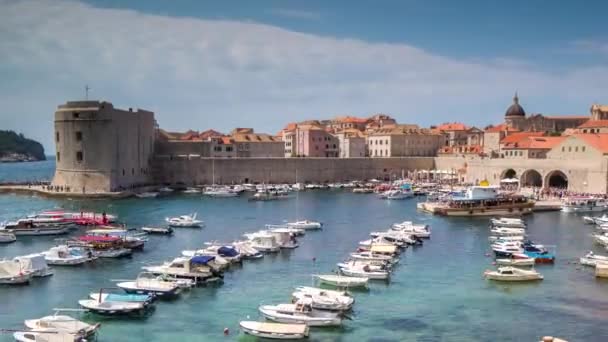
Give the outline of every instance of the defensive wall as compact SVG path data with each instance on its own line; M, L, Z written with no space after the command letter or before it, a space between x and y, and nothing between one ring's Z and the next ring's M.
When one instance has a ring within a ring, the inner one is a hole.
M204 184L221 184L244 183L284 183L305 182L331 182L368 179L376 178L381 179L388 179L401 177L402 173L415 170L428 170L434 168L434 157L372 158L241 158L215 159L196 157L178 156L157 156L152 160L153 182L161 184L178 184L182 183L187 185Z

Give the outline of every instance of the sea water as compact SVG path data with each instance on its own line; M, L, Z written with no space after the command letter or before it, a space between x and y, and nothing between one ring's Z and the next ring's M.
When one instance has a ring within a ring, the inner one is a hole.
M35 278L29 286L0 287L0 329L21 329L25 320L52 314L54 308L78 308L77 302L102 287L114 287L113 279L135 279L142 266L157 264L177 256L185 249L203 248L205 241L229 242L240 238L243 233L262 229L264 225L305 218L325 222L322 230L309 232L300 239L300 247L254 261L248 261L227 271L222 285L195 288L174 300L158 302L154 311L145 318L104 318L89 314L75 314L78 318L90 322L102 322L99 341L256 341L238 331L239 320L259 320L258 308L260 304L288 303L294 287L313 284L312 274L329 273L357 247L359 241L369 239L369 232L387 228L393 223L408 220L431 225L432 236L423 246L409 249L403 253L389 283L373 282L368 292L356 292L354 310L342 328L312 328L310 341L537 341L544 335L558 336L571 341L606 341L608 337L608 282L595 279L592 269L575 264L579 257L592 250L599 254L608 254L591 241L592 226L584 225L580 216L556 212L535 214L528 218L530 238L543 244L556 246L557 259L555 265L539 265L535 268L546 277L542 282L523 284L503 284L486 281L482 276L484 270L492 268L489 250L487 219L465 219L437 217L415 211L417 199L384 201L371 194L353 194L345 190L316 190L302 192L290 199L271 202L251 202L244 198L206 198L199 195L176 194L154 199L93 200L49 199L19 195L0 195L0 222L48 209L91 210L115 214L130 227L163 226L165 217L195 213L207 223L203 229L177 228L173 236L150 236L144 250L124 259L105 259L80 267L54 267L55 274L47 278ZM54 237L19 237L18 242L0 246L0 259L47 250L55 244ZM36 177L51 177L53 162L42 162L34 169L31 164L0 165L0 175L17 179L25 173L22 168L36 171ZM12 336L0 333L0 341L11 341ZM71 236L81 235L85 229L78 229ZM229 328L229 335L223 335L224 328Z

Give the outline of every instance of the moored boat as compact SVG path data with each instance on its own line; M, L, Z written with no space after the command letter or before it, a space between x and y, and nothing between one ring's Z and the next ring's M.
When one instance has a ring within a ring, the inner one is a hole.
M593 212L604 211L608 209L608 205L606 201L602 198L598 198L590 196L580 196L576 197L572 197L564 198L562 202L562 207L561 211L566 213L581 212Z
M320 229L323 227L323 223L317 221L307 220L300 220L298 221L292 222L288 222L287 225L288 227L292 228L308 230L313 229Z
M335 291L303 286L296 288L295 292L292 293L292 297L296 300L301 300L306 298L310 298L312 302L312 309L338 311L343 311L350 310L354 303L354 298L344 291Z
M172 235L171 234L173 233L173 229L170 227L142 227L141 230L149 234Z
M530 270L525 270L518 268L510 266L506 266L504 267L498 267L498 269L494 271L488 270L484 272L485 278L489 280L510 282L533 281L542 280L543 276L534 269Z
M100 324L89 324L78 320L70 316L61 314L59 314L67 310L65 309L56 309L55 314L36 319L25 320L24 323L27 328L34 332L57 332L75 335L79 335L85 338L90 339L94 337L100 326ZM75 311L73 309L66 311Z
M161 297L165 297L174 296L180 293L180 287L176 282L164 280L154 274L147 272L141 272L134 281L120 282L115 285L128 293L143 294L150 294Z
M367 287L368 285L369 278L361 277L353 277L341 275L327 274L329 275L315 275L319 282L323 284L330 285L341 288L352 288Z
M56 246L42 253L48 265L71 266L80 265L90 261L94 259L92 252L80 247L70 247L66 245L59 245L61 246Z
M170 227L178 227L195 228L199 228L203 226L205 222L196 219L197 214L195 213L190 215L183 215L176 217L166 218L166 221Z
M262 338L287 340L292 339L302 339L308 337L309 333L309 329L308 325L304 324L271 323L268 322L242 321L239 324L242 331L246 334Z
M0 230L0 243L10 243L16 241L16 237L15 234L12 233L7 231Z
M15 285L28 284L33 277L33 273L22 269L22 265L19 261L11 260L0 260L0 284L11 285Z
M495 186L473 186L467 189L464 196L452 196L448 201L443 204L438 204L433 206L433 213L445 216L473 217L478 216L489 216L522 215L531 213L534 205L534 202L523 196L515 195L499 195L498 192L499 187Z
M35 277L45 277L53 275L53 271L48 265L43 254L29 254L31 255L19 256L13 259L21 264L21 270L24 272L31 273Z
M259 311L266 319L281 323L288 323L305 324L309 326L338 326L342 324L342 317L339 313L321 310L312 309L312 300L306 299L297 301L293 304L263 305L259 307Z

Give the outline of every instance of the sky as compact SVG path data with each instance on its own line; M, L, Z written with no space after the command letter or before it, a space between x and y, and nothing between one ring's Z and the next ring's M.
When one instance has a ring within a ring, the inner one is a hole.
M343 115L370 116L376 113L387 113L403 123L416 123L423 126L456 121L480 127L501 122L516 90L526 112L554 115L588 115L591 103L608 103L608 28L604 14L608 12L608 1L561 1L521 0L504 1L366 0L356 1L232 0L216 1L190 0L79 1L71 0L0 0L0 129L13 129L42 142L49 153L53 153L53 113L59 103L85 98L85 85L90 86L89 98L109 101L119 108L136 107L154 111L160 127L174 131L214 129L227 132L236 127L253 127L256 131L275 133L290 121L327 118Z

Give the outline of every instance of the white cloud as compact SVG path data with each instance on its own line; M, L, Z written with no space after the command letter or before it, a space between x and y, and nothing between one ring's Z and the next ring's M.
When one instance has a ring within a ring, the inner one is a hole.
M479 125L500 121L515 89L519 91L522 103L528 112L563 113L585 113L592 101L606 101L608 67L604 65L575 68L557 73L537 71L529 62L513 60L507 56L490 60L460 60L436 55L406 44L371 43L353 39L340 39L293 32L264 24L156 16L129 10L102 9L71 1L0 1L0 72L5 76L0 85L0 127L15 128L43 141L47 147L52 147L52 116L55 106L67 100L83 98L85 83L93 88L90 96L106 99L121 107L141 107L155 111L161 127L184 130L214 128L224 130L237 126L250 126L262 131L274 132L289 121L345 114L366 115L377 112L390 113L403 122L417 122L425 125L457 120Z

